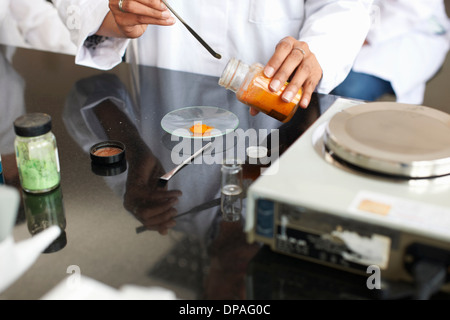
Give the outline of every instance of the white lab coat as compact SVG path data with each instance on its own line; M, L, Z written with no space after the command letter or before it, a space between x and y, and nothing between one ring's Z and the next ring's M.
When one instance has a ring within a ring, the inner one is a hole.
M375 0L372 11L373 21L372 26L367 38L368 44L363 47L354 64L353 71L371 74L391 82L395 93L397 102L419 104L423 103L426 82L432 78L442 65L449 49L450 39L450 27L443 0Z
M349 71L370 27L370 6L373 0L319 0L309 1L287 0L170 0L170 5L214 50L222 55L222 59L217 60L189 33L179 21L172 27L149 26L144 35L139 38L137 58L141 64L216 76L220 76L229 58L235 57L247 63L259 62L265 64L272 55L276 45L282 38L289 35L308 43L311 50L316 56L323 70L323 77L318 87L319 92L327 93L344 80ZM71 33L72 39L77 46L76 63L101 69L109 69L119 64L130 41L123 39L110 39L91 48L84 46L85 39L97 31L109 9L107 0L53 0Z
M0 7L0 44L50 51L74 55L76 51L76 46L71 42L69 32L61 20L55 8L48 2L44 0L1 0L2 4Z

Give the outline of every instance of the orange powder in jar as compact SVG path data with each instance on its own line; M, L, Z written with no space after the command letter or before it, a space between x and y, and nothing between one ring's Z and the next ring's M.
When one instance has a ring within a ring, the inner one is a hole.
M249 81L248 86L244 86L241 90L237 92L237 97L240 101L257 109L282 122L288 122L296 111L301 98L302 91L300 90L292 100L291 102L286 102L281 99L281 95L286 87L287 83L280 88L277 92L270 91L269 86L271 79L263 76L262 66L260 71L256 73L254 77Z
M276 92L272 92L269 88L269 84L272 80L264 76L263 71L264 66L260 63L256 63L249 65L235 58L231 58L227 64L219 80L219 84L227 89L236 93L236 96L239 101L256 109L282 122L288 122L296 112L302 95L302 89L299 90L291 102L286 102L282 100L281 96L288 84L288 82Z

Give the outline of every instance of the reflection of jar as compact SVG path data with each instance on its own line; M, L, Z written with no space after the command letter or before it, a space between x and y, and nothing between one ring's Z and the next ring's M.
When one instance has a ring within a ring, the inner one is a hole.
M241 163L235 159L227 159L222 165L221 170L222 174L221 191L221 203L222 217L224 221L237 221L241 219L243 191L243 175Z
M250 66L232 57L223 71L218 84L236 93L236 95L239 101L253 107L258 110L282 122L288 122L292 117L296 111L302 94L300 90L291 102L286 102L281 99L281 95L286 87L286 83L278 92L272 92L269 88L270 79L263 75L263 67L260 63L255 63Z
M66 246L67 240L65 231L66 225L66 221L64 208L63 204L61 186L49 192L37 194L22 192L23 197L24 209L26 217L28 229L31 235L35 235L44 230L54 225L59 226L61 230L61 235L43 252L48 253L58 251Z
M47 192L57 187L60 182L60 170L58 152L55 137L51 131L51 118L48 114L40 113L32 113L21 116L14 121L14 128L16 135L15 143L16 157L20 180L22 188L27 192L36 193Z

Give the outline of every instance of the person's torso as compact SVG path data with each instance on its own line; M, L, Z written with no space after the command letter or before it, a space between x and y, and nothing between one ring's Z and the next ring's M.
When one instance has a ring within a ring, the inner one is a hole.
M173 27L149 26L143 37L139 40L139 60L143 64L210 75L219 76L230 58L235 57L247 63L259 62L265 64L272 55L276 45L282 38L289 35L298 38L304 17L304 1L291 0L287 1L259 0L238 0L224 1L194 0L190 1L172 0L170 5L198 34L211 48L222 56L220 60L213 57L178 20Z

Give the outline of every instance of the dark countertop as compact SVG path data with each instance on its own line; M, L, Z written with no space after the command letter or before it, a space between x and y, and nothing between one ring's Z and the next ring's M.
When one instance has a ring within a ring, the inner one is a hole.
M76 266L82 274L115 288L130 284L141 286L158 286L172 290L179 299L368 299L375 297L365 286L366 278L312 265L306 262L277 254L260 245L247 243L243 227L245 220L245 198L242 219L238 222L221 221L220 205L181 217L166 236L153 231L135 232L142 225L138 216L132 213L137 206L148 212L156 209L152 196L156 188L156 176L174 167L170 152L178 145L161 127L160 121L169 111L190 106L215 106L231 111L239 117L239 130L259 130L261 141L266 139L271 129L279 129L281 154L325 110L338 98L330 95L315 95L308 110L300 110L289 123L283 124L263 114L252 117L246 106L237 101L235 95L217 84L217 78L147 67L138 67L123 63L111 71L101 71L75 65L72 56L18 48L13 56L12 69L4 60L5 70L1 76L9 80L0 82L8 96L1 112L8 115L0 121L0 148L6 183L20 189L14 157L12 120L27 112L46 112L52 116L54 133L58 144L61 172L60 194L48 201L61 201L64 212L55 218L65 223L66 240L54 246L52 252L42 254L24 275L0 295L0 299L39 299L67 277ZM183 193L175 207L179 214L220 197L220 161L227 152L243 153L249 141L239 140L226 142L223 151L216 147L215 162L208 164L203 160L189 165L168 181L167 190L179 190ZM124 172L116 171L116 175L106 176L95 173L89 155L89 146L106 139L121 140L126 146L126 167ZM23 201L13 233L16 241L30 238ZM253 179L248 172L244 172L246 186L250 185ZM195 140L194 148L199 147L200 140Z

